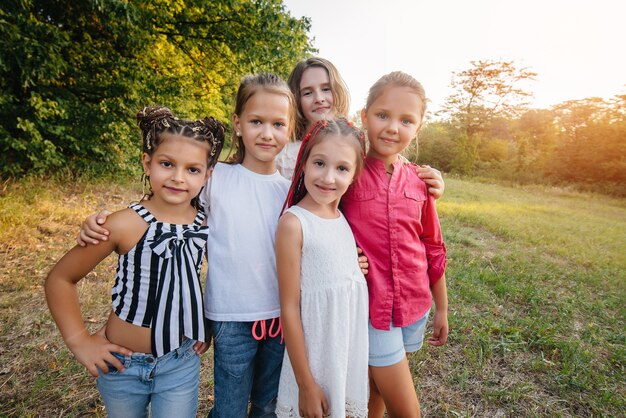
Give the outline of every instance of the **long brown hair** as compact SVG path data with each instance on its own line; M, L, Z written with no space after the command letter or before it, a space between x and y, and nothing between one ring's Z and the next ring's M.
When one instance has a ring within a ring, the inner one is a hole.
M322 68L328 73L333 100L333 106L337 116L347 117L349 112L350 98L349 90L335 66L329 61L320 57L311 57L302 60L294 67L288 79L289 86L295 97L297 105L297 125L295 131L295 139L300 139L305 135L308 123L303 113L300 102L300 85L303 74L307 69L314 67Z

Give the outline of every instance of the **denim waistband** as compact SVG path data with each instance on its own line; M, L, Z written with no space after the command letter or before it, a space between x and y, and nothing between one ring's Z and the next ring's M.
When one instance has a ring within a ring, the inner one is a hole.
M159 362L171 357L179 358L194 346L195 340L189 339L185 339L179 347L161 356L157 357L149 353L142 353L136 352L127 357L117 353L113 353L116 357L122 361L126 367L130 366L130 363L150 363Z

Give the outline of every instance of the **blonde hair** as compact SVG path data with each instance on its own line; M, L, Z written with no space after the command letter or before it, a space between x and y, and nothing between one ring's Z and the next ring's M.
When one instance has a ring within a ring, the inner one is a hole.
M288 84L296 99L297 107L297 124L295 132L296 139L300 139L305 135L308 123L303 113L300 102L300 85L302 77L305 71L310 68L315 67L323 68L328 73L333 99L333 107L336 112L336 116L348 117L350 98L349 90L335 66L329 61L323 58L317 57L312 57L302 60L294 67L288 79Z
M240 117L244 110L246 105L250 98L260 91L280 95L286 97L289 103L289 115L287 115L288 125L288 138L292 137L296 123L295 108L295 100L293 95L286 82L276 74L268 73L262 73L255 75L249 75L242 78L235 99L235 107L234 114ZM227 162L233 164L239 164L243 162L245 155L245 149L242 137L238 136L234 128L231 139L233 155L230 156Z
M365 109L369 108L374 102L383 92L388 86L406 87L414 91L417 95L421 104L420 121L419 127L421 127L426 107L427 100L424 88L420 82L410 75L400 71L395 71L383 76L372 85L368 94Z

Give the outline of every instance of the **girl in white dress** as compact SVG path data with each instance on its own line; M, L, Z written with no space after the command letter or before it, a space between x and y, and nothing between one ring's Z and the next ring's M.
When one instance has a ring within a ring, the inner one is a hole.
M288 208L280 218L276 236L276 254L283 330L287 350L281 373L276 413L278 417L367 417L368 394L368 300L366 283L358 264L354 237L348 224L338 208L340 199L361 170L363 164L364 140L363 134L344 118L317 122L305 137L296 164L293 180L285 206Z

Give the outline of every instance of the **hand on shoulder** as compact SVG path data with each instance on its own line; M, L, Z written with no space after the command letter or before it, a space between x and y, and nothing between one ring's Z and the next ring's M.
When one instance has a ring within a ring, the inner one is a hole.
M126 208L113 213L107 217L103 225L109 232L109 239L115 244L117 253L125 253L134 246L144 233L148 226L145 220L130 208Z

